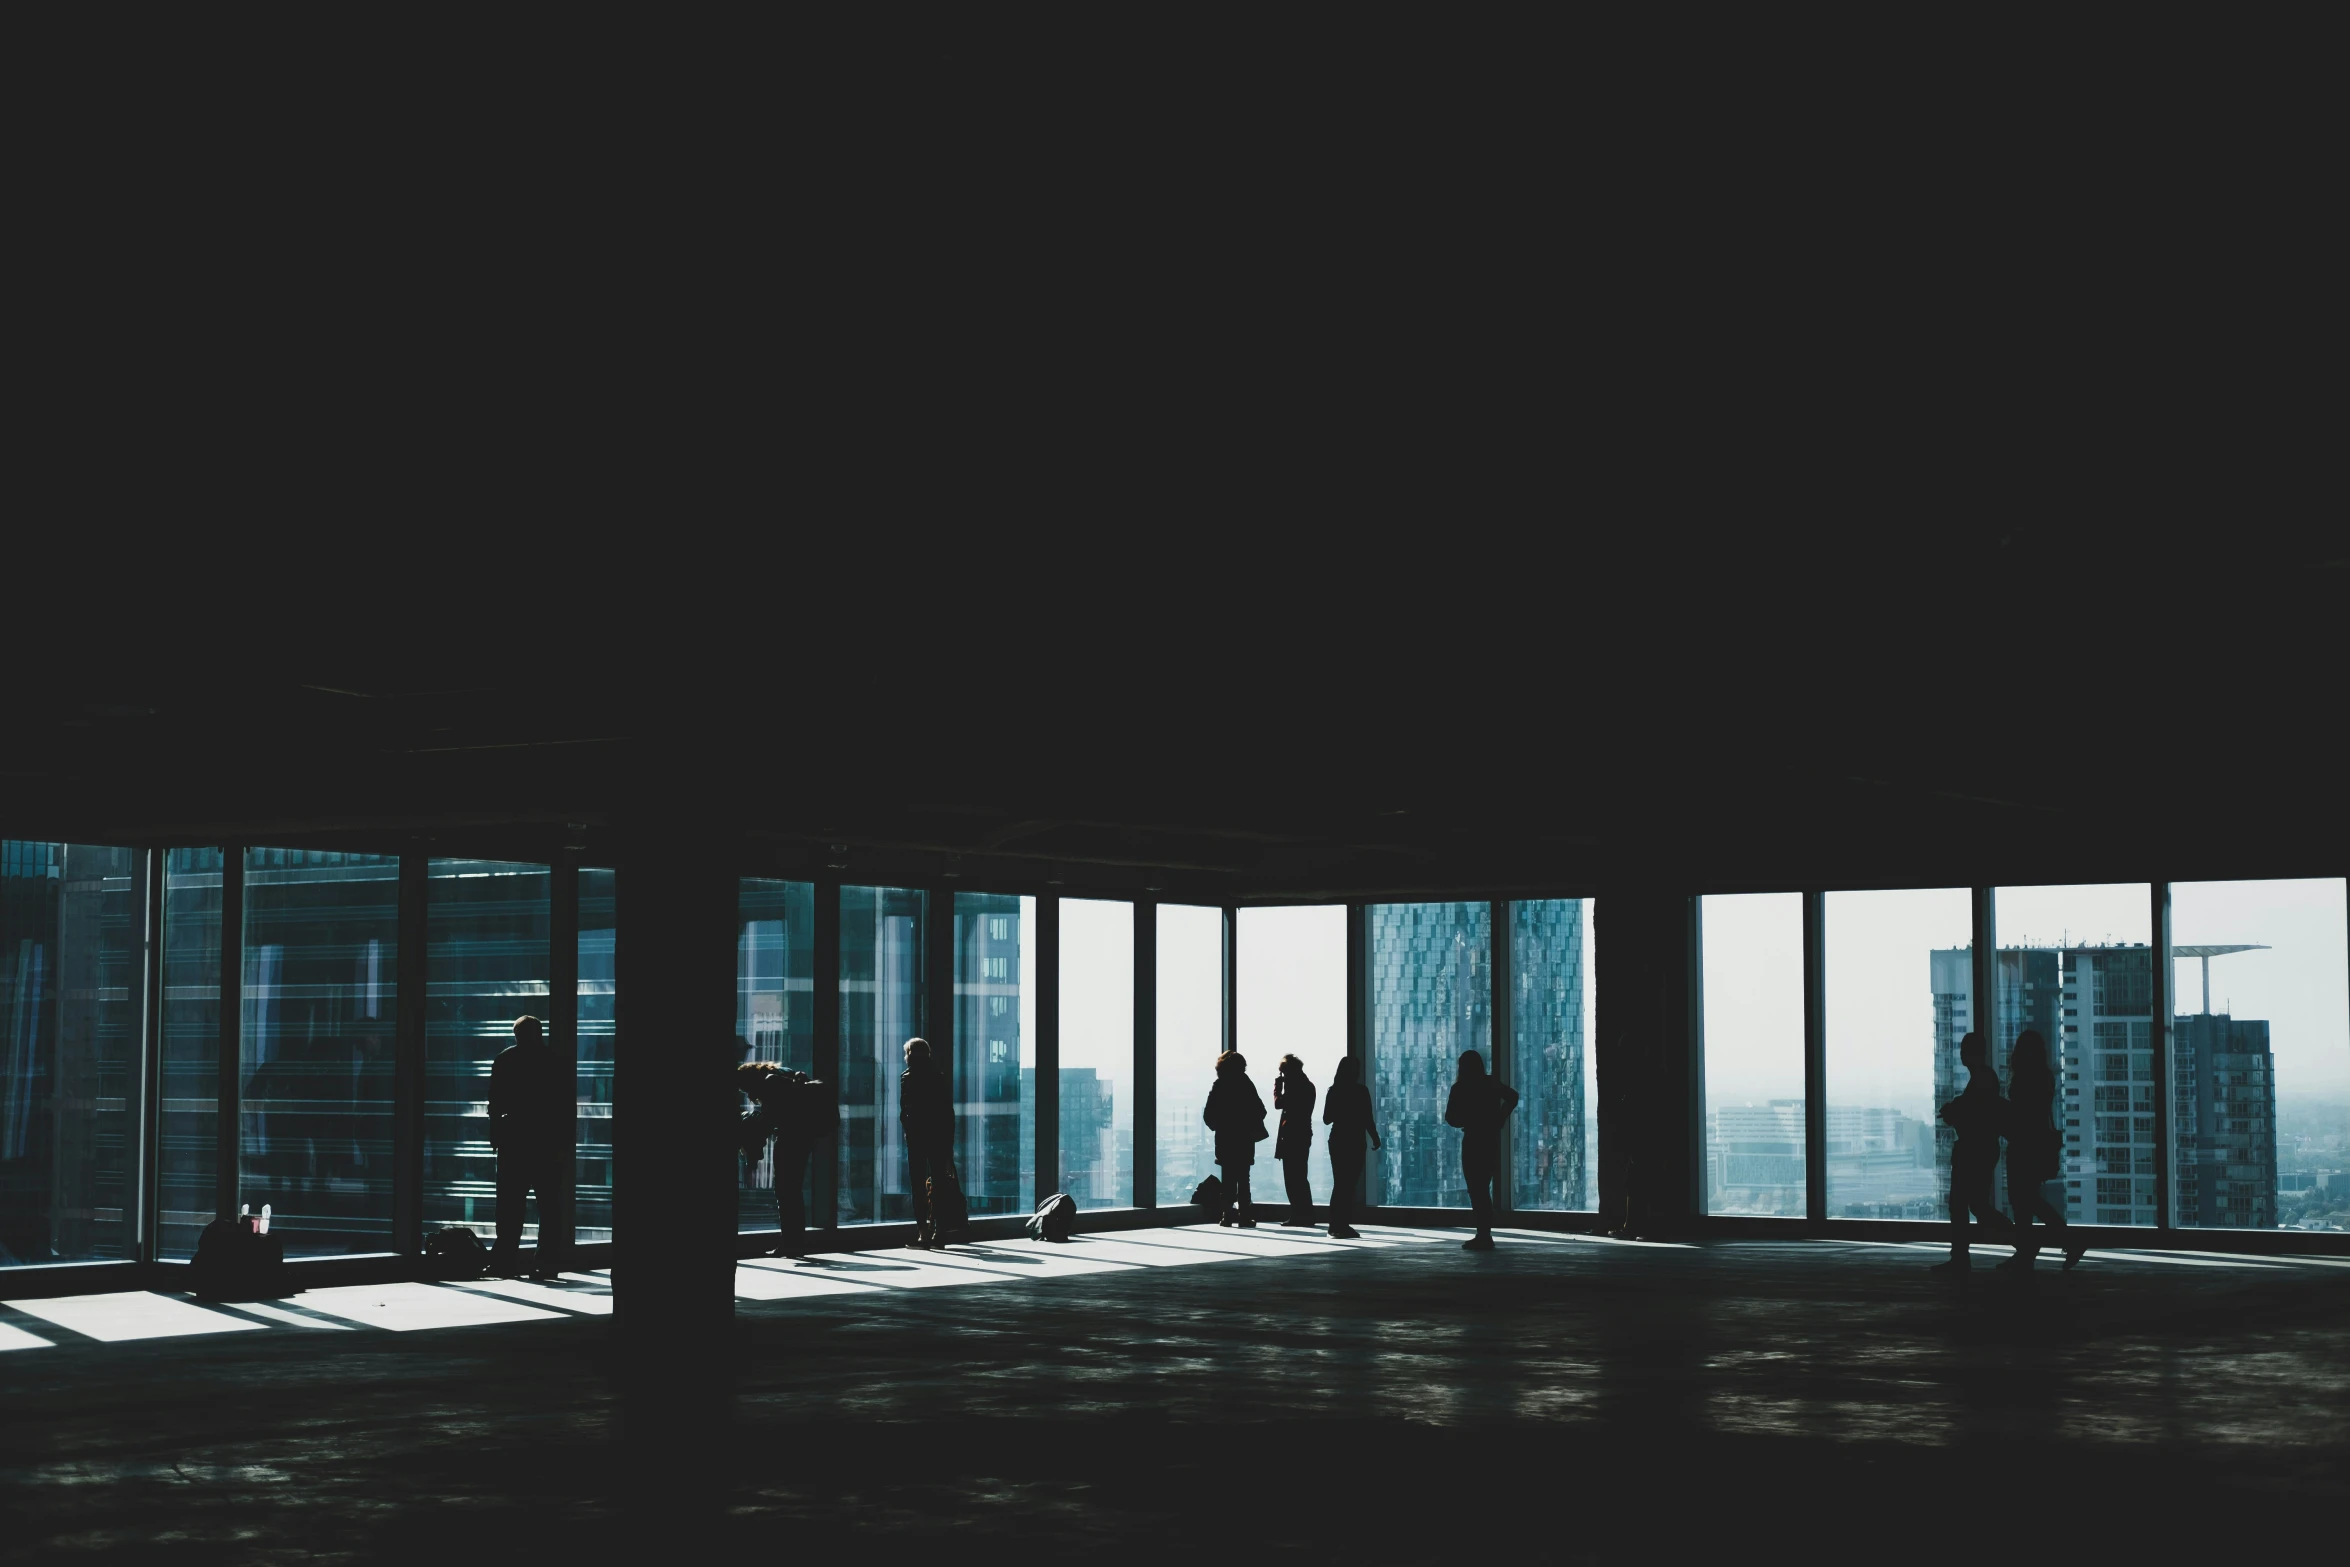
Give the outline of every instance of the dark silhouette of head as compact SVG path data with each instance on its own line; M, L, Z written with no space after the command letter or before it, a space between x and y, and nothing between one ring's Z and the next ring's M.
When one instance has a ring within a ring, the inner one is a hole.
M1279 1070L1283 1075L1303 1076L1303 1062L1296 1054L1284 1054L1279 1060Z
M535 1016L525 1015L513 1021L512 1030L516 1042L524 1044L534 1044L543 1040L543 1024Z
M1961 1063L1971 1072L1986 1070L1989 1064L1985 1045L1979 1033L1970 1031L1961 1040L1959 1050Z
M905 1059L910 1069L927 1070L933 1063L932 1047L925 1038L917 1036L907 1039L904 1048Z
M2018 1037L2010 1053L2010 1085L2024 1085L2045 1088L2053 1079L2047 1044L2043 1035L2035 1029L2025 1029Z
M1359 1064L1352 1055L1340 1058L1333 1070L1332 1083L1334 1087L1352 1084L1357 1081L1359 1074Z
M1246 1072L1246 1060L1238 1050L1228 1050L1221 1054L1216 1063L1216 1074L1220 1076Z
M779 1063L763 1061L741 1063L733 1070L736 1089L755 1101L760 1101L770 1085L784 1070Z
M1471 1050L1462 1053L1459 1059L1456 1081L1463 1081L1485 1077L1485 1063L1477 1051Z

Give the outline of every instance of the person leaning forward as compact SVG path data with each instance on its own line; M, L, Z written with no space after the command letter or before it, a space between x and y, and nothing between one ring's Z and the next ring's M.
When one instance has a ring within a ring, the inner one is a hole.
M540 1019L525 1015L511 1025L515 1043L500 1052L491 1065L488 1106L489 1140L497 1159L495 1240L491 1272L508 1276L517 1272L527 1196L536 1192L540 1228L536 1273L552 1277L566 1266L571 1237L572 1143L577 1106L576 1071L546 1040Z
M932 1179L953 1180L954 1110L949 1083L934 1061L929 1041L916 1036L904 1044L906 1067L900 1079L899 1115L908 1161L908 1189L918 1227L911 1245L922 1248L944 1245L933 1203Z

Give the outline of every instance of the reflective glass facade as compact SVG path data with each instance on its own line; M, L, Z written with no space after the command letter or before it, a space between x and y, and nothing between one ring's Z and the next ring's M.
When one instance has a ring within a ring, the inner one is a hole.
M1591 962L1593 925L1590 900L1530 900L1510 903L1511 1014L1509 1080L1522 1096L1512 1124L1512 1205L1527 1210L1592 1210L1597 1204L1596 1058L1589 1046L1595 1001Z
M1372 905L1366 911L1370 997L1373 1093L1386 1147L1370 1156L1374 1202L1409 1206L1466 1207L1469 1199L1460 1161L1460 1134L1442 1119L1461 1053L1476 1049L1492 1068L1491 904L1469 902Z
M898 1115L898 1093L905 1040L927 1033L924 1017L928 893L905 889L845 885L840 892L841 1120L838 1144L838 1219L843 1224L912 1219L906 1161ZM948 1042L934 1038L943 1055Z
M288 1256L381 1252L393 1249L393 1095L397 1008L399 865L398 857L250 847L244 853L238 1201L257 1213L266 1202Z
M1053 1189L1069 1193L1082 1208L1124 1207L1133 1203L1134 904L1066 898L1060 902L1061 954L1059 1001L1059 1179Z
M613 1088L616 1057L616 873L610 869L582 868L578 873L577 1068L579 1105L573 1239L584 1244L612 1239L614 1104Z
M427 1230L445 1225L469 1225L487 1238L494 1236L496 1159L488 1140L488 1085L492 1061L513 1042L512 1025L523 1014L546 1018L550 982L551 873L541 864L435 858L429 865L423 1217ZM523 1232L526 1245L536 1242L536 1203Z
M738 894L736 1045L739 1061L772 1061L790 1070L816 1074L813 1016L813 885L805 882L744 878ZM756 1165L738 1160L738 1232L768 1231L778 1226L776 1153L772 1145ZM814 1158L792 1176L801 1182L804 1199L812 1196ZM753 1108L747 1096L738 1096L738 1111Z
M1705 1105L1705 1212L1803 1218L1807 1212L1802 908L1800 894L1707 895L1701 905Z
M130 849L37 841L0 841L0 1266L127 1259L136 1256L139 1080L139 852Z
M1200 1181L1215 1172L1210 1135L1201 1119L1223 1039L1223 911L1216 907L1161 903L1156 912L1156 1200L1161 1207L1187 1203Z

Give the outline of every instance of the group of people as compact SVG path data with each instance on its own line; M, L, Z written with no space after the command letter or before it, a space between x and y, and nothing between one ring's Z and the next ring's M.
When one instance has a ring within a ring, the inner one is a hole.
M2014 1256L1998 1265L1999 1270L2030 1274L2041 1246L2032 1225L2035 1217L2062 1236L2067 1228L2062 1208L2045 1197L2044 1183L2057 1177L2061 1168L2061 1137L2054 1120L2055 1081L2046 1040L2036 1029L2021 1032L2010 1054L2008 1087L2004 1098L1983 1037L1971 1031L1961 1041L1960 1058L1970 1077L1963 1091L1938 1113L1958 1133L1952 1157L1949 1205L1952 1226L1951 1259L1932 1270L1941 1276L1963 1276L1971 1270L1969 1214L1996 1237L2013 1241ZM2006 1144L2008 1193L2014 1217L1999 1212L1992 1193L2002 1138ZM2065 1269L2078 1264L2087 1247L2067 1237L2063 1245Z
M1462 1053L1445 1111L1445 1123L1462 1131L1461 1160L1477 1230L1464 1249L1490 1251L1502 1123L1519 1102L1517 1092L1488 1075L1482 1055L1473 1050ZM1222 1196L1220 1226L1255 1227L1250 1178L1257 1144L1267 1138L1267 1112L1239 1051L1225 1051L1216 1062L1216 1078L1202 1112L1212 1134ZM1360 1063L1351 1055L1338 1062L1323 1112L1332 1171L1328 1232L1334 1238L1356 1238L1351 1219L1369 1150L1382 1148L1370 1089L1360 1079ZM1273 1155L1282 1167L1290 1213L1283 1227L1311 1227L1312 1197L1308 1175L1316 1090L1297 1055L1283 1055L1274 1078L1274 1109L1280 1114Z

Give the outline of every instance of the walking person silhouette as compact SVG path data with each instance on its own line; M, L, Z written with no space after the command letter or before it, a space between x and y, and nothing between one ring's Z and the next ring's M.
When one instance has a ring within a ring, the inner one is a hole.
M1216 1062L1216 1079L1203 1110L1203 1121L1214 1133L1214 1158L1222 1173L1225 1209L1218 1222L1220 1226L1257 1227L1249 1185L1254 1144L1267 1136L1265 1104L1247 1075L1245 1058L1236 1050L1225 1051Z
M1333 1174L1328 1233L1334 1238L1359 1238L1351 1222L1366 1163L1365 1138L1373 1149L1383 1147L1376 1125L1374 1106L1369 1089L1360 1080L1360 1063L1351 1055L1338 1062L1324 1103L1323 1122L1330 1127L1328 1145Z
M1311 1227L1313 1221L1308 1166L1312 1137L1312 1113L1316 1099L1316 1086L1306 1077L1301 1059L1293 1054L1282 1055L1274 1084L1274 1107L1279 1113L1275 1155L1283 1170L1289 1213L1282 1227Z
M489 1141L496 1158L496 1233L491 1272L508 1277L517 1271L526 1200L536 1192L540 1229L535 1273L551 1278L566 1266L571 1234L570 1199L572 1190L571 1143L577 1111L576 1069L546 1041L540 1019L526 1015L512 1023L514 1042L492 1062L488 1100Z
M1969 1212L1997 1236L2011 1233L2013 1227L1993 1202L1992 1188L2007 1111L1981 1035L1969 1031L1960 1042L1960 1058L1970 1077L1959 1096L1941 1108L1938 1117L1957 1133L1951 1164L1951 1183L1948 1201L1952 1228L1951 1259L1930 1269L1935 1275L1964 1279L1971 1271Z
M1446 1102L1445 1122L1462 1130L1461 1159L1478 1230L1462 1249L1491 1250L1495 1246L1490 1232L1495 1208L1494 1183L1498 1173L1500 1132L1503 1121L1519 1102L1517 1091L1487 1075L1482 1055L1471 1049L1460 1056L1455 1082Z
M2035 1215L2062 1238L2065 1271L2077 1266L2087 1247L2069 1238L2062 1208L2047 1201L2042 1184L2058 1176L2061 1165L2061 1138L2054 1121L2055 1080L2044 1035L2028 1028L2015 1041L2009 1065L2007 1147L2007 1183L2016 1229L2015 1256L1998 1268L2029 1276L2040 1248L2031 1226Z

